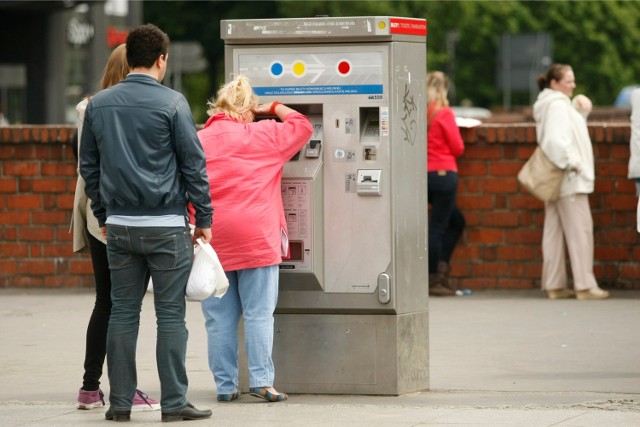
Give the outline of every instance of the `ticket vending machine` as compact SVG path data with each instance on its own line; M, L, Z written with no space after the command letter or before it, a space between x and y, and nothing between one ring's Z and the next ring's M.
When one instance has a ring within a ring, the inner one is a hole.
M380 16L361 17L273 19L259 20L222 20L220 33L225 43L225 71L228 79L237 74L247 75L261 102L282 101L308 116L314 127L314 134L301 151L284 166L282 196L288 227L291 257L280 264L280 289L275 321L273 357L276 371L276 387L290 393L401 394L429 388L426 130L426 20Z

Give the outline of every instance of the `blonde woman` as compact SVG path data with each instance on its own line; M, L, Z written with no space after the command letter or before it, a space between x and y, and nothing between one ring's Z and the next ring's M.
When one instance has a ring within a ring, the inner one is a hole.
M427 141L428 201L431 206L428 241L429 255L429 294L433 296L454 296L455 291L449 282L448 275L453 251L465 228L465 220L456 203L456 196L458 184L458 171L456 159L464 153L464 143L447 98L449 83L445 73L435 71L427 74L427 124L428 128Z
M274 375L272 353L274 321L273 317L278 295L278 267L286 247L287 231L281 195L281 177L284 164L302 148L312 135L312 125L304 115L278 102L260 104L246 77L238 76L219 90L216 99L209 102L209 119L198 135L206 155L212 203L216 212L212 227L212 243L229 280L229 289L222 299L212 297L202 302L208 337L209 364L217 386L217 401L229 402L238 398L238 326L241 316L244 322L245 344L248 357L250 394L274 403L287 400L287 395L273 389ZM276 116L280 121L273 119L254 121L255 116Z
M99 387L106 355L106 347L108 324L111 312L111 282L107 256L106 241L99 226L98 222L91 209L91 200L85 195L85 180L78 175L74 199L72 226L73 230L73 252L83 252L90 249L96 287L96 299L86 333L86 345L84 367L83 385L79 391L77 402L78 409L91 409L105 406L104 395ZM130 71L126 58L126 45L122 44L113 50L104 69L100 88L103 90L115 85L124 79ZM137 389L132 404L132 410L158 410L161 404ZM76 107L78 114L78 142L82 133L82 126L86 109L90 98L84 98ZM81 149L78 144L78 154Z

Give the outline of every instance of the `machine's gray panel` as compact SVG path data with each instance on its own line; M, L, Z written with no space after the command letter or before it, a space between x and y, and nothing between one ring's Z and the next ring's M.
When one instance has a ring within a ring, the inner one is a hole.
M403 313L426 309L428 298L428 258L427 254L428 236L427 220L428 216L426 153L426 71L424 67L426 60L426 49L416 49L415 45L407 43L393 43L391 58L391 75L393 100L391 104L394 108L391 128L393 144L391 160L392 177L391 190L393 196L392 213L393 233L395 237L393 266L398 310Z
M350 321L341 317L334 322L328 321L320 322L297 318L291 319L278 315L274 344L274 348L283 349L276 356L282 367L286 366L286 374L287 382L298 383L333 384L376 384L376 349L378 345L376 337L376 322L362 323L354 319ZM309 353L321 355L313 360L313 363L301 363ZM330 349L340 349L339 353ZM358 357L345 357L346 354ZM363 348L371 351L362 352Z
M276 372L275 387L293 393L307 393L374 394L397 395L429 388L428 312L403 315L276 315L273 358Z

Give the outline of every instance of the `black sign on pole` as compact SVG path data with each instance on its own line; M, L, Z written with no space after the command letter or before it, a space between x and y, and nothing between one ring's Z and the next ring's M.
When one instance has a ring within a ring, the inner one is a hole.
M552 34L539 32L540 33L508 34L502 34L500 41L499 58L497 70L497 85L503 92L503 106L506 111L511 110L511 94L512 90L523 91L529 91L530 103L533 103L537 95L536 77L540 74L544 74L552 61Z

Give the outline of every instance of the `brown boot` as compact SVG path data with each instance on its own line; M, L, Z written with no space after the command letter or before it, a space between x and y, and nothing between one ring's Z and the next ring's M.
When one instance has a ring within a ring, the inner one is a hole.
M442 275L443 279L442 285L447 288L451 290L455 294L456 289L454 287L450 282L449 279L450 268L450 264L444 261L440 261L438 264L438 273Z
M440 272L433 274L429 274L429 295L434 296L455 296L455 291L444 285L446 282L446 277Z

